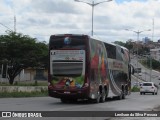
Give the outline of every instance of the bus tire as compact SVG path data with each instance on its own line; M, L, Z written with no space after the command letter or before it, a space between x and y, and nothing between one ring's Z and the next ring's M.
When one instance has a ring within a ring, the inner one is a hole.
M100 101L101 96L99 91L98 90L97 97L94 101L94 103L99 103Z
M116 98L119 100L121 100L123 97L123 92L121 92L121 94Z
M106 92L105 88L102 88L100 100L101 103L104 103L106 99Z
M123 92L122 90L122 99L125 99L126 95L126 91L125 88Z
M126 95L125 90L122 94L122 99L125 99Z
M122 90L121 95L122 93L122 99L125 99L126 95L126 90L127 92L126 87L122 86Z
M125 95L129 95L128 86L126 84L125 89Z

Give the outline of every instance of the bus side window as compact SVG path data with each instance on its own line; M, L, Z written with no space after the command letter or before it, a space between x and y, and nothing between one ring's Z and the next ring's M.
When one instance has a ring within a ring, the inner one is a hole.
M116 59L116 46L109 44L105 43L105 47L107 52L108 58L115 59Z
M124 53L124 51L121 47L121 53L125 54Z

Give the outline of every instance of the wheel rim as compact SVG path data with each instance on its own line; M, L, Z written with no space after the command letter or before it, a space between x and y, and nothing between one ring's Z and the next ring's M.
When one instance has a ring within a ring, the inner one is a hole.
M105 89L103 89L101 95L101 102L105 102L106 97L106 93Z

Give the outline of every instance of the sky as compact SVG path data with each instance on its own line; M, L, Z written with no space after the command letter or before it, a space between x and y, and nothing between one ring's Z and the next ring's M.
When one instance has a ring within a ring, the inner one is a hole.
M57 34L86 34L91 36L92 22L92 7L87 4L80 2L76 2L73 0L0 0L0 35L6 34L7 29L15 30L16 27L16 32L31 36L31 37L35 38L39 41L45 41L48 43L50 35ZM100 40L108 42L120 41L125 42L130 39L137 41L137 33L132 31L143 31L140 33L139 40L145 37L149 37L151 39L156 42L160 37L160 12L159 8L160 4L160 0L111 0L113 1L101 3L94 7L94 12L93 29L94 35L92 36ZM93 0L81 0L92 4ZM94 3L101 2L105 0L94 0ZM13 19L15 15L16 20ZM146 31L150 29L152 31ZM128 29L129 31L125 30Z

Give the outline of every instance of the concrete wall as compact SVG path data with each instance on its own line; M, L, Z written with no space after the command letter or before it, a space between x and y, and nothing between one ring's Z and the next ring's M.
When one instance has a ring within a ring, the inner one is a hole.
M24 69L26 70L22 70L20 74L16 76L15 80L13 81L29 81L38 80L42 80L46 81L48 78L48 71L44 69L41 69L41 74L38 74L38 71L40 70L34 69ZM0 72L0 82L8 82L8 79L6 78L2 78L2 74Z
M48 87L46 86L0 86L0 92L41 92L41 90L48 90Z

